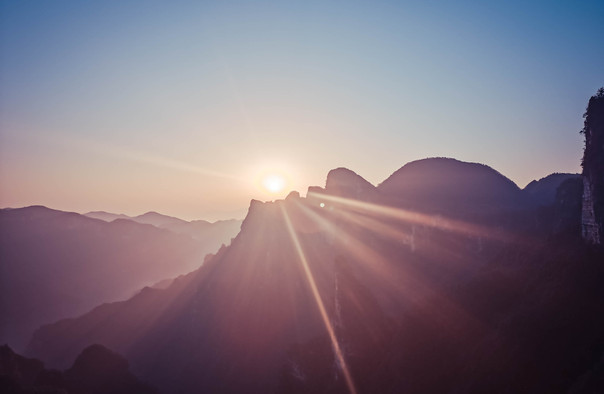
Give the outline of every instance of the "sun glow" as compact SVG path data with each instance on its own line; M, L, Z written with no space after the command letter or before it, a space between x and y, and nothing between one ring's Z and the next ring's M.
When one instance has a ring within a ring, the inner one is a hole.
M282 192L286 185L285 177L275 174L271 174L266 176L262 179L262 185L268 192L276 194L277 193Z

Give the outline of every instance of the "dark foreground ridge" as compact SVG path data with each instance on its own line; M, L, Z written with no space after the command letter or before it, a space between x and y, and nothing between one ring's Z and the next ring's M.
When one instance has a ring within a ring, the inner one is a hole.
M84 394L108 393L119 394L153 394L157 392L148 385L143 383L130 372L127 360L115 353L100 345L92 345L86 348L77 358L72 367L63 372L46 369L41 361L36 359L26 358L15 353L7 346L0 346L0 392L7 394L55 393Z

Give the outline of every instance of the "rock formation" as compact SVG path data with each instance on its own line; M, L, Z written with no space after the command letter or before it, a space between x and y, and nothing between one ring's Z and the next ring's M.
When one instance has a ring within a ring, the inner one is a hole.
M604 88L600 88L596 94L590 98L587 109L584 115L584 127L580 132L585 135L585 145L582 163L583 171L583 198L581 227L583 239L592 244L601 244L604 218Z

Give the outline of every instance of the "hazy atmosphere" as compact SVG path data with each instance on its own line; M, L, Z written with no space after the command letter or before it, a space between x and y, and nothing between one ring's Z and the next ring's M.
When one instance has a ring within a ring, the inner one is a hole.
M604 81L604 4L598 0L577 3L527 2L301 2L38 2L2 1L0 15L0 207L18 207L35 204L79 212L99 210L136 215L153 210L189 219L243 218L251 198L266 200L285 196L291 189L304 193L308 185L324 186L326 172L346 165L376 185L406 162L427 157L450 157L493 166L521 187L552 172L579 172L582 118L587 99ZM279 193L269 193L258 184L267 173L278 173L287 183Z
M101 394L587 394L604 393L604 55L604 1L571 2L287 1L0 1L0 394Z

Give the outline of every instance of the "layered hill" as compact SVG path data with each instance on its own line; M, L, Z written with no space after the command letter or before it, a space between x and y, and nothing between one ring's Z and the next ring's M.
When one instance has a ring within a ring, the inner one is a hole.
M100 219L109 222L118 219L126 219L143 224L149 224L159 228L166 229L179 234L186 234L207 244L213 252L226 240L230 240L240 231L241 221L233 219L229 220L221 220L214 222L210 222L203 220L198 220L188 221L154 212L150 212L137 216L132 217L121 214L116 214L100 211L95 211L84 214L84 216Z
M41 325L83 313L101 303L128 298L144 286L194 270L200 266L206 254L217 250L222 243L230 243L230 238L221 230L217 233L208 232L207 241L130 220L120 219L109 222L90 218L74 213L58 211L39 206L0 210L0 343L9 343L13 348L22 349L33 331Z
M85 213L84 216L105 221L110 222L117 219L133 219L130 216L122 214L116 214L108 212L102 211L90 211L92 212Z

